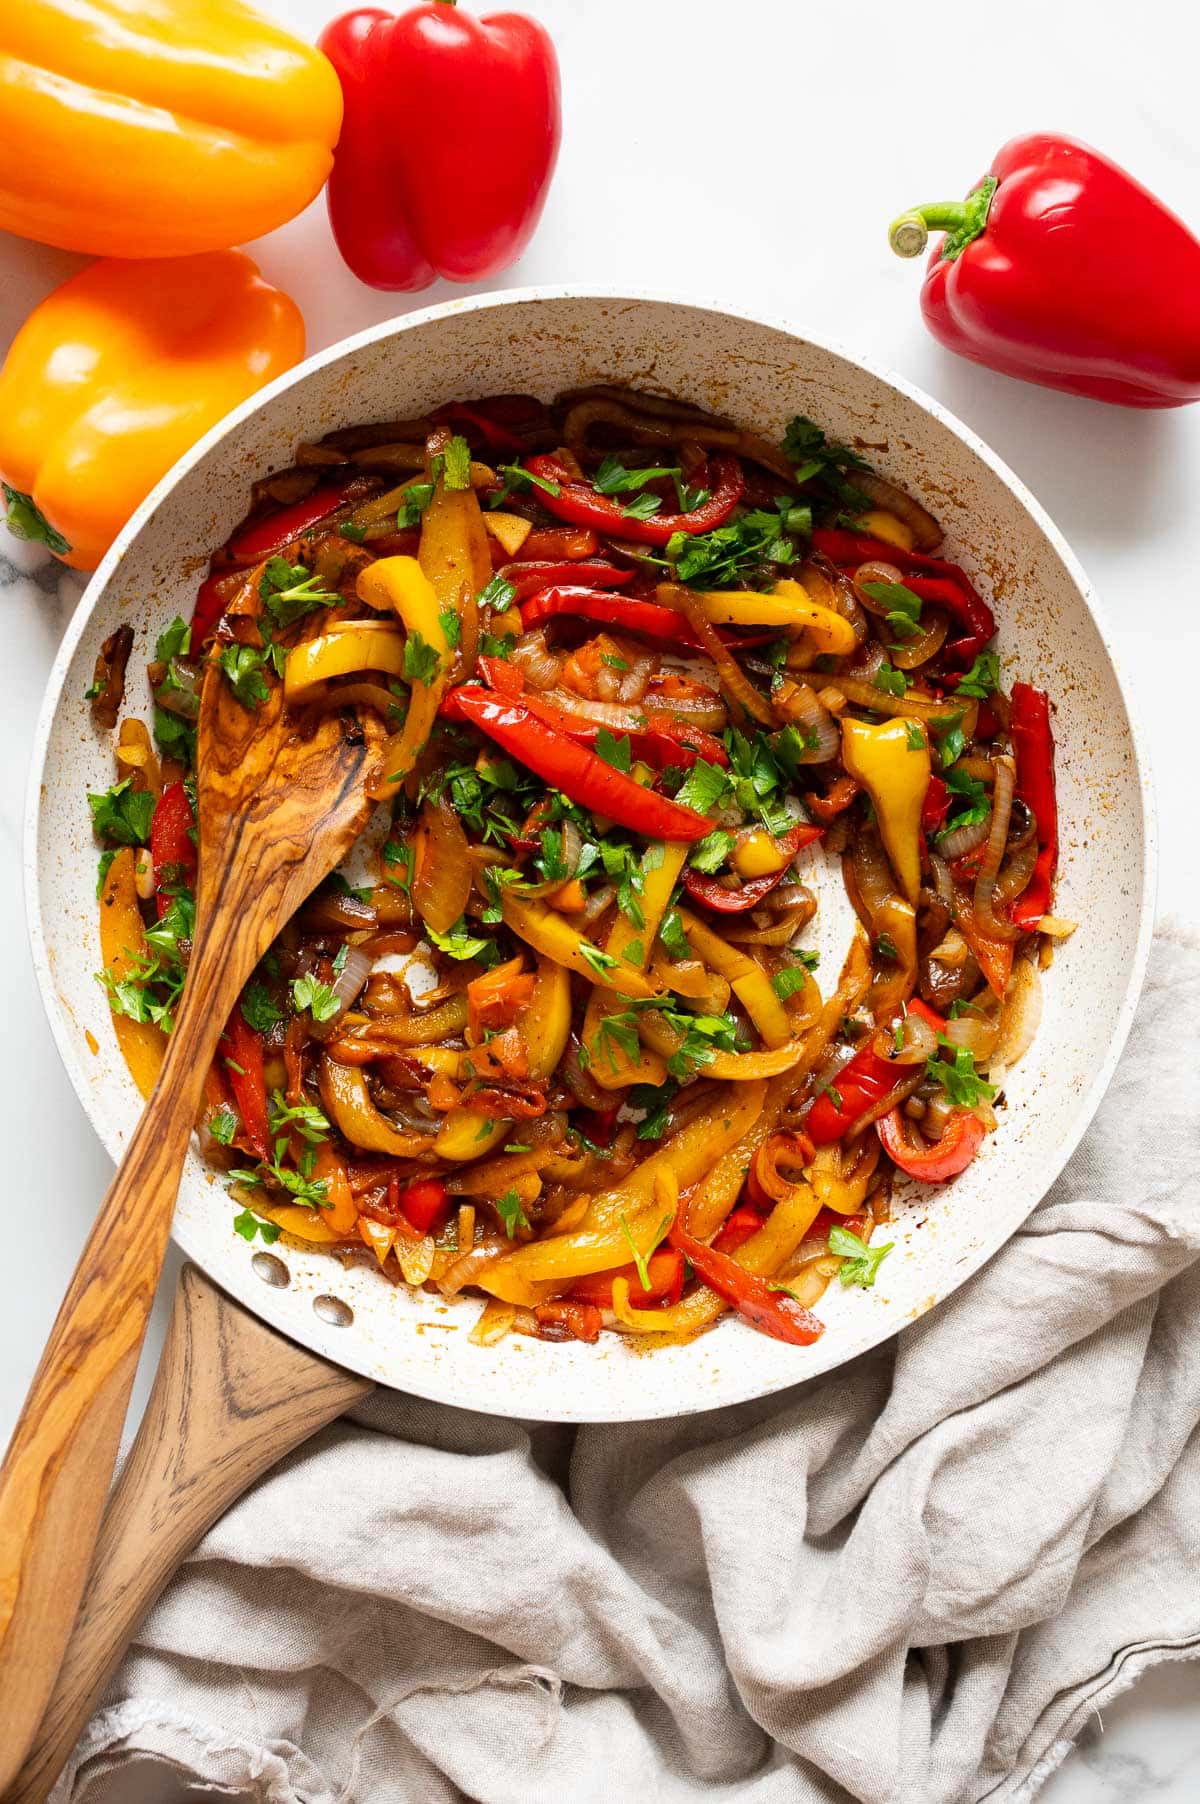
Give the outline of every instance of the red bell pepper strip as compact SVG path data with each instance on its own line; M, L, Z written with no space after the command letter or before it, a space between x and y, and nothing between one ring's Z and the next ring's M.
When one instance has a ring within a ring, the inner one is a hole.
M1079 395L1133 407L1170 407L1200 399L1200 243L1183 221L1113 161L1074 139L1038 132L1013 139L1000 150L984 179L964 201L922 206L894 221L890 233L892 248L905 257L920 255L932 230L948 234L931 253L921 295L922 312L931 334L950 350L1002 373Z
M724 745L713 735L677 717L666 714L648 714L645 726L630 733L632 755L660 770L671 767L687 770L699 759L725 767L730 761ZM488 686L500 694L518 699L547 725L579 744L593 747L601 729L598 724L547 703L536 694L527 690L521 671L512 664L498 659L480 656L477 667Z
M240 1002L235 1005L219 1042L219 1048L239 1112L246 1138L261 1160L270 1160L271 1150L264 1068L264 1036L250 1027L242 1016Z
M227 549L232 561L242 565L251 564L276 554L304 533L341 509L361 491L362 481L360 477L343 484L320 485L300 502L277 509L252 522L230 541Z
M1011 908L1012 922L1027 931L1035 929L1042 915L1049 911L1057 862L1058 836L1053 739L1047 693L1021 682L1013 685L1009 728L1016 762L1016 795L1030 810L1036 823L1039 851L1030 883Z
M601 622L661 641L697 646L699 642L686 619L675 610L647 600L611 595L576 584L560 584L541 589L522 604L521 613L523 626L527 630L547 619L562 615Z
M972 1162L986 1134L983 1122L971 1112L956 1112L951 1115L940 1138L935 1144L918 1146L906 1134L900 1109L895 1107L875 1124L880 1143L895 1165L907 1175L922 1182L938 1184L958 1175Z
M560 82L553 44L541 25L517 13L499 13L481 21L450 5L419 5L394 18L374 7L347 13L326 27L318 42L340 77L346 109L328 188L329 214L338 249L356 277L377 289L411 291L428 287L438 277L468 283L496 275L520 257L538 222L553 173L560 137Z
M697 1240L676 1223L668 1235L669 1242L689 1259L698 1277L747 1320L771 1337L796 1345L812 1345L823 1332L824 1324L783 1292L772 1290L768 1282L747 1270L726 1254Z
M735 1209L727 1218L712 1243L713 1250L730 1255L763 1227L763 1216L753 1208L743 1206Z
M643 1287L636 1265L631 1264L614 1271L593 1274L577 1280L571 1287L570 1296L604 1309L612 1308L612 1286L614 1278L624 1278L629 1284L629 1303L636 1308L658 1303L670 1305L678 1301L684 1282L685 1261L683 1255L674 1248L661 1246L652 1253L646 1263L649 1288Z
M950 810L950 792L944 780L934 772L930 778L923 802L920 819L921 828L927 834L935 834L944 826Z
M162 918L170 905L171 897L165 890L193 887L198 857L197 846L191 836L194 820L190 799L182 781L175 781L164 790L154 810L150 833L150 849L157 895L156 902L158 918Z
M542 590L562 584L585 584L592 589L605 589L621 587L633 581L635 573L632 569L622 569L610 564L590 559L585 561L556 563L540 560L525 562L515 560L501 567L498 574L514 588L516 603L521 604Z
M445 1182L436 1178L426 1178L409 1185L399 1191L398 1204L411 1226L422 1236L436 1232L449 1212L450 1204Z
M785 863L779 871L745 881L737 888L727 888L714 876L705 875L689 867L683 872L683 882L688 894L713 911L726 914L744 912L758 905L786 876L793 853L821 838L825 828L808 823L799 822L776 840L778 847L787 854L789 863Z
M711 461L713 489L710 499L689 513L658 514L644 520L629 516L618 499L599 494L590 484L573 480L569 472L552 456L543 454L527 459L527 471L559 486L557 494L538 488L537 499L553 516L615 538L658 546L664 546L676 532L701 535L724 524L745 492L745 478L739 461L731 455L716 455Z
M815 528L812 537L812 547L843 569L853 571L859 564L880 561L891 564L906 574L906 585L919 596L945 608L963 629L962 635L946 646L946 653L967 666L996 633L994 615L959 564L924 553L912 551L841 528Z
M442 710L449 718L465 720L479 728L524 765L579 804L651 839L692 841L705 837L712 824L696 811L648 789L543 721L521 698L500 698L478 687L460 686L447 693Z
M485 404L468 404L460 402L451 402L436 410L431 417L436 422L471 427L489 448L519 453L523 448L523 441L487 411Z
M245 570L214 572L205 579L197 593L191 624L191 646L196 652L215 627L229 605L237 589L245 579Z
M901 1080L906 1068L898 1066L895 1060L878 1054L869 1043L849 1061L830 1086L817 1097L804 1122L804 1129L815 1146L829 1144L844 1137L867 1110L887 1096ZM910 998L906 1011L921 1018L938 1032L944 1032L945 1020L918 998Z

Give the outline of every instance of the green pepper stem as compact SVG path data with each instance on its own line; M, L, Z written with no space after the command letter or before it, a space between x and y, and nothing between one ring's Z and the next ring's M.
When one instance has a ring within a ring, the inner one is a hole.
M930 232L937 231L953 232L963 227L967 221L967 203L961 201L926 204L908 211L894 220L889 228L889 242L894 252L901 257L910 258L920 255L926 247Z

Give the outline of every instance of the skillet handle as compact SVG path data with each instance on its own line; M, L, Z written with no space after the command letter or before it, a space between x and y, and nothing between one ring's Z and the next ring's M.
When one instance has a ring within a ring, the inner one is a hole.
M134 1634L182 1560L219 1516L258 1478L282 1457L371 1391L372 1383L294 1345L215 1288L194 1265L182 1269L161 1363L142 1424L106 1508L82 1605L47 1707L26 1760L4 1804L43 1804Z

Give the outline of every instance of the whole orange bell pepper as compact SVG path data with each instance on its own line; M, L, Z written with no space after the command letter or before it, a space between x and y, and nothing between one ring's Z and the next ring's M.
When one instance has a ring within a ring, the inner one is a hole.
M304 324L294 301L262 280L256 265L242 252L227 249L191 257L128 262L108 260L91 265L48 296L21 326L0 372L0 467L10 528L22 537L39 538L74 568L93 569L135 507L182 453L234 406L298 361L304 354Z
M322 53L236 0L88 0L21 0L0 7L0 140L10 148L0 165L0 228L49 244L98 255L146 258L224 248L266 233L296 215L318 193L330 169L341 122L342 97L335 71Z

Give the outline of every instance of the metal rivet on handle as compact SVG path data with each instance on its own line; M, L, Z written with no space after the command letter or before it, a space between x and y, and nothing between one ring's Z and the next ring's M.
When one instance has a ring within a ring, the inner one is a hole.
M267 1252L259 1251L252 1258L251 1265L257 1276L265 1283L274 1288L286 1288L290 1282L290 1275L287 1267L279 1257Z
M344 1327L353 1324L354 1316L352 1308L340 1299L328 1294L322 1294L313 1299L313 1308L318 1317L329 1325Z

